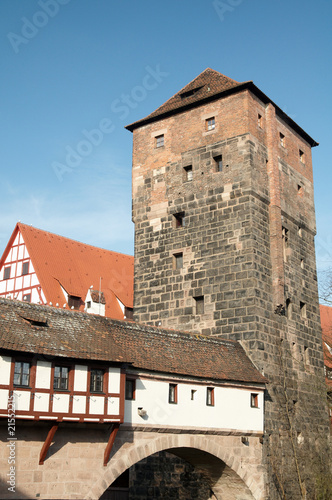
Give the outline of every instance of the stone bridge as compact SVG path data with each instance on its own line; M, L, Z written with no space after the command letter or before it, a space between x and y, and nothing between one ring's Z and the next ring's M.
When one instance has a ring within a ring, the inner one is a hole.
M89 424L79 428L76 424L61 424L48 451L43 465L39 465L40 453L50 427L42 423L30 425L20 422L17 428L14 455L10 451L7 438L7 427L2 430L1 477L2 481L0 495L3 499L29 499L33 498L50 499L75 499L98 500L115 480L125 471L142 460L160 451L167 451L185 460L195 467L196 472L203 473L211 489L211 498L226 500L266 499L265 486L265 473L262 464L262 437L257 433L202 429L198 432L178 429L163 429L120 426L106 466L103 465L104 452L110 435L110 426ZM9 456L14 456L15 475L9 476L10 470ZM8 490L11 485L9 479L15 480L15 492ZM106 493L103 498L113 498Z

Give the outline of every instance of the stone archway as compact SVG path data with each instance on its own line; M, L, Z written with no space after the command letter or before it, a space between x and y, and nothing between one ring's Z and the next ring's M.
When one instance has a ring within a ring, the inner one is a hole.
M265 498L264 489L264 473L261 463L261 446L257 437L249 438L253 440L251 448L244 445L239 436L200 435L186 434L162 434L154 432L147 433L123 431L113 451L107 468L87 494L86 500L94 500L99 499L106 489L126 470L143 459L159 451L167 451L184 459L196 467L208 477L213 491L217 498L222 490L223 499L229 500L239 498L246 500L252 499L261 500ZM127 434L131 434L131 439Z

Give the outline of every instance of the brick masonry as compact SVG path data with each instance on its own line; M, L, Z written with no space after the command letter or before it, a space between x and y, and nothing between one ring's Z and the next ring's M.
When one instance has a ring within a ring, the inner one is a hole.
M314 237L316 232L312 175L311 148L306 136L291 128L272 103L264 104L247 89L237 93L149 123L134 129L133 148L133 220L135 224L135 272L134 319L140 322L209 335L216 335L240 341L254 364L270 381L267 391L265 419L267 436L289 430L289 419L284 410L292 404L292 432L314 436L327 435L327 415L325 409L323 382L323 361L314 246ZM210 131L205 130L208 117L215 117L215 128ZM265 465L269 469L272 451L266 445ZM155 137L164 133L164 147L156 147ZM217 171L216 159L222 155L222 172ZM295 464L280 458L288 471ZM287 488L295 487L292 498L298 498L298 484ZM187 166L192 168L192 178L187 178ZM177 257L182 254L182 264L177 265ZM177 224L178 213L182 218L182 225ZM204 312L199 308L203 296ZM271 489L271 498L278 494Z

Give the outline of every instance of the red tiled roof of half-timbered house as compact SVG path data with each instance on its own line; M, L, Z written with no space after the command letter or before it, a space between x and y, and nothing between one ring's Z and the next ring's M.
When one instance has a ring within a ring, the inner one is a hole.
M105 315L117 319L124 319L124 314L118 300L127 308L133 308L133 291L134 257L96 247L26 225L18 222L0 261L0 269L2 268L18 232L22 236L47 303L63 307L65 302L64 290L68 295L81 298L80 310L84 310L84 302L89 288L100 289L105 299L106 305Z

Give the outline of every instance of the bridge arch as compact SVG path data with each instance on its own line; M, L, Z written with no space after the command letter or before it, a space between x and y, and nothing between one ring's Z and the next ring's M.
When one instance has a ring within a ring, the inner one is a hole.
M209 478L211 489L218 499L218 492L223 492L223 499L235 499L234 490L241 491L241 499L248 500L252 499L259 500L265 499L264 482L264 475L261 463L261 456L258 458L257 446L252 447L250 454L238 436L191 435L185 434L163 434L157 433L153 435L142 432L135 432L132 440L123 439L113 451L108 466L87 494L86 500L94 500L99 499L106 489L125 471L143 459L161 451L166 451L186 460ZM236 439L240 446L233 447L227 442Z

